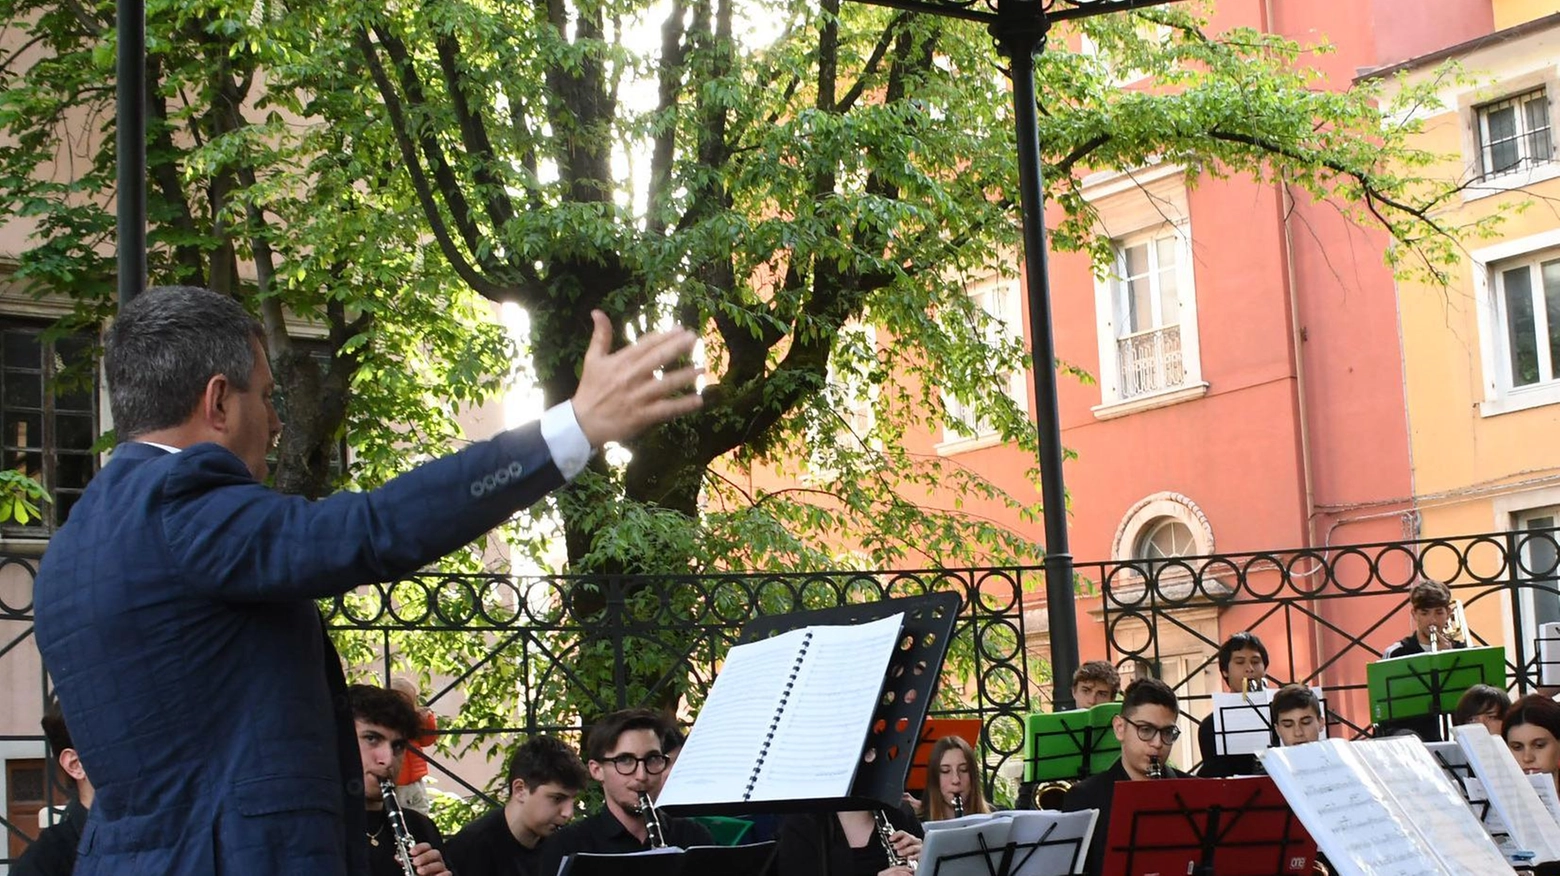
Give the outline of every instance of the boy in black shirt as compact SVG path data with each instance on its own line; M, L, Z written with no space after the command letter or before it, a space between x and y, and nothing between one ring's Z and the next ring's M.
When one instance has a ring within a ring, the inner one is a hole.
M1447 631L1451 617L1452 598L1449 588L1443 583L1429 579L1421 579L1411 588L1409 596L1413 633L1388 646L1382 654L1383 659L1426 653L1432 650L1432 641L1436 650L1441 650L1466 647L1465 643L1448 638ZM1412 733L1427 742L1442 741L1443 737L1438 716L1431 714L1416 717L1382 721L1376 725L1375 735L1379 737Z
M1097 808L1099 815L1089 849L1085 871L1090 876L1099 876L1103 873L1113 796L1118 782L1148 780L1150 771L1150 760L1157 760L1165 778L1183 778L1187 776L1167 764L1171 749L1181 733L1177 723L1180 713L1175 693L1161 680L1146 677L1130 683L1125 692L1121 713L1112 719L1112 728L1121 745L1122 757L1108 770L1090 777L1070 788L1060 808L1068 812Z
M353 712L363 772L371 876L403 876L404 870L398 859L394 830L387 816L380 780L393 780L400 772L402 759L411 741L421 733L419 716L409 702L393 690L360 684L348 686L348 695ZM442 856L443 838L433 822L421 813L403 808L407 829L414 842L411 859L420 876L434 876L449 873Z
M601 811L560 831L544 845L540 872L546 876L557 873L563 857L580 852L619 853L639 851L650 848L644 814L639 811L639 794L647 793L653 801L659 794L671 761L664 750L671 726L670 719L658 711L631 709L608 714L592 727L586 743L587 767L592 778L601 784L606 804ZM677 847L714 844L709 831L698 823L661 814L665 844Z
M511 757L507 772L509 796L504 806L466 825L445 846L449 862L464 876L539 876L544 841L572 818L577 797L584 789L589 775L578 755L563 743L549 736L534 736L518 748Z

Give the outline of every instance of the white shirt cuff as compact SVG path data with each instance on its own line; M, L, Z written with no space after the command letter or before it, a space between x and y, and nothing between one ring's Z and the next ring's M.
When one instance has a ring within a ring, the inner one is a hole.
M572 408L572 401L566 401L546 410L540 421L541 433L554 463L566 480L572 480L584 469L593 454L593 450L578 423Z

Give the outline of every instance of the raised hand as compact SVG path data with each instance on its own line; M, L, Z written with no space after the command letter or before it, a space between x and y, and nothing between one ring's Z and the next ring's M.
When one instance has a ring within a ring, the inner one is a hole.
M699 395L689 392L702 369L693 366L666 372L662 370L691 353L697 337L685 327L644 335L637 342L613 353L611 349L612 327L604 313L592 311L593 333L573 400L574 416L592 447L598 448L611 441L623 442L650 427L698 409L703 402Z

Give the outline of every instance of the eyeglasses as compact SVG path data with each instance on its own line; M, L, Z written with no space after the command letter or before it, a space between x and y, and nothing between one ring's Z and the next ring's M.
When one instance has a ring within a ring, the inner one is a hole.
M1166 745L1173 745L1182 734L1181 729L1175 725L1160 727L1145 722L1141 722L1122 716L1124 721L1135 729L1139 740L1145 742L1151 742L1157 734Z
M626 753L607 758L606 762L612 764L618 774L627 776L632 775L636 772L640 764L643 764L646 772L652 776L663 772L671 761L666 755L657 752L640 757Z

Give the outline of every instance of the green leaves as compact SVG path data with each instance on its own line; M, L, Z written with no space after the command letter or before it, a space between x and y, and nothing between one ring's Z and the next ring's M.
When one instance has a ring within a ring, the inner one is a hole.
M29 477L20 470L0 470L0 523L8 522L25 525L40 516L39 503L52 503L53 501L41 484Z

